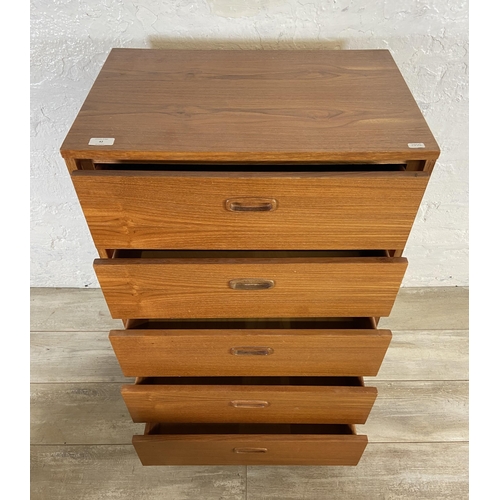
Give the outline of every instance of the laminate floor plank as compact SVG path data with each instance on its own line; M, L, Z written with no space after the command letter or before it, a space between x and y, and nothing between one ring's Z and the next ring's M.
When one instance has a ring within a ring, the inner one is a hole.
M398 294L392 310L390 316L380 320L379 327L397 330L465 330L469 328L469 292L468 287L429 287L425 288L401 288Z
M120 394L121 384L116 383L31 384L31 444L130 444L132 434L143 433L143 424L133 424ZM378 390L378 396L366 424L357 426L358 434L367 434L370 442L421 442L464 441L468 439L468 409L467 404L468 386L467 382L380 382L374 385Z
M61 446L48 446L39 445L31 447L31 500L103 500L107 499L134 500L245 500L245 466L219 467L215 466L143 467L131 445Z
M428 330L416 331L393 331L393 337L383 361L377 376L365 379L370 381L395 380L469 380L469 330Z
M31 288L30 301L30 327L31 331L105 331L114 328L123 328L122 320L115 320L111 318L101 290L96 288L90 289L58 288Z
M468 499L468 443L399 443L395 444L369 443L357 467L328 467L324 466L306 467L289 467L285 466L265 467L249 466L247 476L247 500L303 500L307 499L322 500L384 500L389 499L464 500Z
M108 339L108 331L104 332L32 332L31 337L31 381L35 383L52 382L110 382L131 381L131 378L124 378ZM369 377L366 381L397 380L468 380L468 331L434 331L410 331L400 332L394 331L392 340L377 377Z
M111 318L100 288L86 289L62 288L31 288L31 331L87 331L108 330L122 327L122 322ZM421 288L400 288L390 318L381 318L379 327L397 330L468 329L468 287L423 287Z
M132 434L141 434L144 430L144 424L133 423L120 393L121 383L79 383L73 384L59 383L57 384L31 384L31 431L30 435L32 444L131 444Z
M37 332L31 333L31 357L30 361L31 367L31 383L58 382L130 382L134 379L124 377L108 339L108 332Z
M438 442L468 441L468 383L460 381L439 381L385 382L381 381L373 384L378 390L378 395L366 424L356 426L357 432L361 434L367 434L370 443L393 442Z

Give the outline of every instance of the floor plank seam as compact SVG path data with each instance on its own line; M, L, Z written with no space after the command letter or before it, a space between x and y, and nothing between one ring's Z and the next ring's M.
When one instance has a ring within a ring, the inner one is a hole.
M405 444L403 445L412 444L467 444L471 441L467 440L449 440L447 441L368 441L368 444L382 445L395 444Z
M30 382L30 385L60 385L65 384L69 385L84 384L117 384L115 385L124 384L128 384L133 383L133 380L124 380L123 382L109 381L62 381L64 382L59 381L55 381L39 382L41 381L34 382Z
M30 330L30 333L38 334L51 333L66 333L70 334L87 333L96 333L109 334L109 331L114 329L117 330L124 329L123 325L118 325L115 327L111 326L105 330L93 329L95 330L58 330L54 329L42 330ZM435 332L439 331L444 332L461 332L463 333L471 331L469 328L437 328L433 329L427 328L423 329L423 328L414 329L408 328L409 329L395 330L389 326L385 326L384 329L390 329L393 334L401 334L419 332Z
M368 441L368 444L374 445L387 445L398 444L402 445L415 444L430 444L428 445L437 444L468 444L470 440L450 440L448 441ZM42 443L30 444L30 447L61 447L84 446L88 447L101 446L133 446L131 442L129 443L57 443L53 444L47 443Z
M105 335L109 334L110 330L114 329L117 330L124 329L118 327L114 328L110 328L106 330L85 330L81 331L69 330L53 330L55 329L47 330L36 330L30 331L30 334L52 334L56 333L79 334L101 334Z
M245 500L249 499L248 498L248 466L244 466L245 468L245 491L244 489L245 495Z
M403 382L413 383L428 382L441 382L445 383L454 382L469 382L469 379L377 379L372 383L377 383L382 382L386 383ZM365 383L371 383L371 380L367 377L365 377Z
M470 379L382 379L371 382L372 381L365 378L365 383L369 384L373 383L375 385L380 382L387 383L415 383L430 382L434 383L439 382L447 383L454 382L469 383ZM42 381L30 382L30 385L63 384L127 384L131 383L131 380L115 381L110 381L94 380L84 381L78 380L80 381Z

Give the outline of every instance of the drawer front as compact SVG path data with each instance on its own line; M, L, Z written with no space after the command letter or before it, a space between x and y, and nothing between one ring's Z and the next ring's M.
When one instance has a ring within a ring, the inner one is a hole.
M76 171L72 175L74 185L96 246L100 248L235 249L337 249L404 248L428 181L428 174L421 172L382 172L311 174L226 174L154 172Z
M94 267L111 314L113 318L265 318L274 317L389 316L407 265L405 258L312 258L303 259L96 259Z
M195 379L184 380L168 379L147 379L136 385L126 385L122 387L122 395L134 422L207 423L302 423L365 424L378 392L375 387L363 387L362 380L353 377L342 379L331 377L310 378L306 377L288 378L269 377L252 380L246 377L232 378L220 381L212 377L199 382Z
M134 377L173 376L242 376L246 375L277 376L376 376L392 337L390 330L373 330L331 329L316 329L310 328L261 330L257 329L143 330L115 330L110 332L109 338L124 375Z
M300 434L274 433L273 426L268 426L268 433L254 434L223 432L211 434L162 434L134 435L132 442L143 465L316 465L352 466L357 465L367 444L367 437L353 434L343 434L327 433L321 433L325 427L335 428L335 426L322 426L315 434Z

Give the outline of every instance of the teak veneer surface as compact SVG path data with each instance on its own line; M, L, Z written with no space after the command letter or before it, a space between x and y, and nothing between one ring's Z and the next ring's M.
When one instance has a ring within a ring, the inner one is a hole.
M152 376L224 376L255 375L268 376L272 375L341 376L373 376L377 374L392 337L390 330L322 330L308 329L289 330L235 329L229 328L217 330L139 330L114 330L110 332L109 338L125 376L147 377ZM251 346L268 349L269 355L233 355L234 348Z
M115 318L225 318L229 314L233 318L313 317L344 316L389 316L407 266L406 258L361 257L349 258L203 259L95 259L94 267L111 314ZM243 278L274 280L274 287L266 290L233 290L227 284L232 280Z
M404 248L427 184L429 175L423 172L363 172L307 174L266 174L198 173L94 171L74 171L72 179L96 246L104 248L267 249L343 249ZM277 209L267 212L232 212L225 209L224 200L236 198L244 200L253 197L276 200Z
M226 161L365 161L402 159L431 160L439 156L439 148L401 74L388 50L290 51L217 51L112 49L61 148L62 155L67 159L116 159ZM88 146L90 138L114 138L113 146ZM425 148L409 148L410 143L423 143Z
M228 424L224 425L210 424L189 426L184 424L186 430L182 430L182 426L163 424L147 424L145 435L134 435L132 442L143 465L194 465L198 464L221 465L356 465L361 457L368 441L366 436L359 436L353 433L345 433L340 425L317 426L297 425L295 432L290 433L293 427L281 424L260 425L262 434L257 429L245 432L246 425ZM299 434L299 429L309 429L310 433ZM196 434L188 434L190 427ZM335 433L338 427L340 434Z
M354 385L319 385L318 378L310 377L307 385L295 385L292 379L288 384L264 385L252 385L243 382L239 385L227 385L224 380L219 383L211 377L212 384L201 384L195 379L189 379L190 384L171 384L168 379L162 384L139 384L122 386L122 395L134 422L217 423L271 423L364 424L376 399L377 388ZM330 384L336 384L334 377L328 377Z

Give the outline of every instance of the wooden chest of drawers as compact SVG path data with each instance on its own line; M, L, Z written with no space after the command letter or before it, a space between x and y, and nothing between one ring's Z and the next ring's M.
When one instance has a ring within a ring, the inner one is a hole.
M365 387L363 377L376 376L392 337L390 331L377 329L378 317L389 315L408 264L402 253L436 159L440 150L388 51L174 51L113 48L61 148L99 256L93 265L112 317L123 319L124 329L110 331L110 340L124 374L136 377L136 384L123 386L122 395L134 422L146 422L145 433L132 439L143 465L200 464L246 464L357 465L367 443L367 436L357 435L353 424L365 423L376 398L376 387Z

